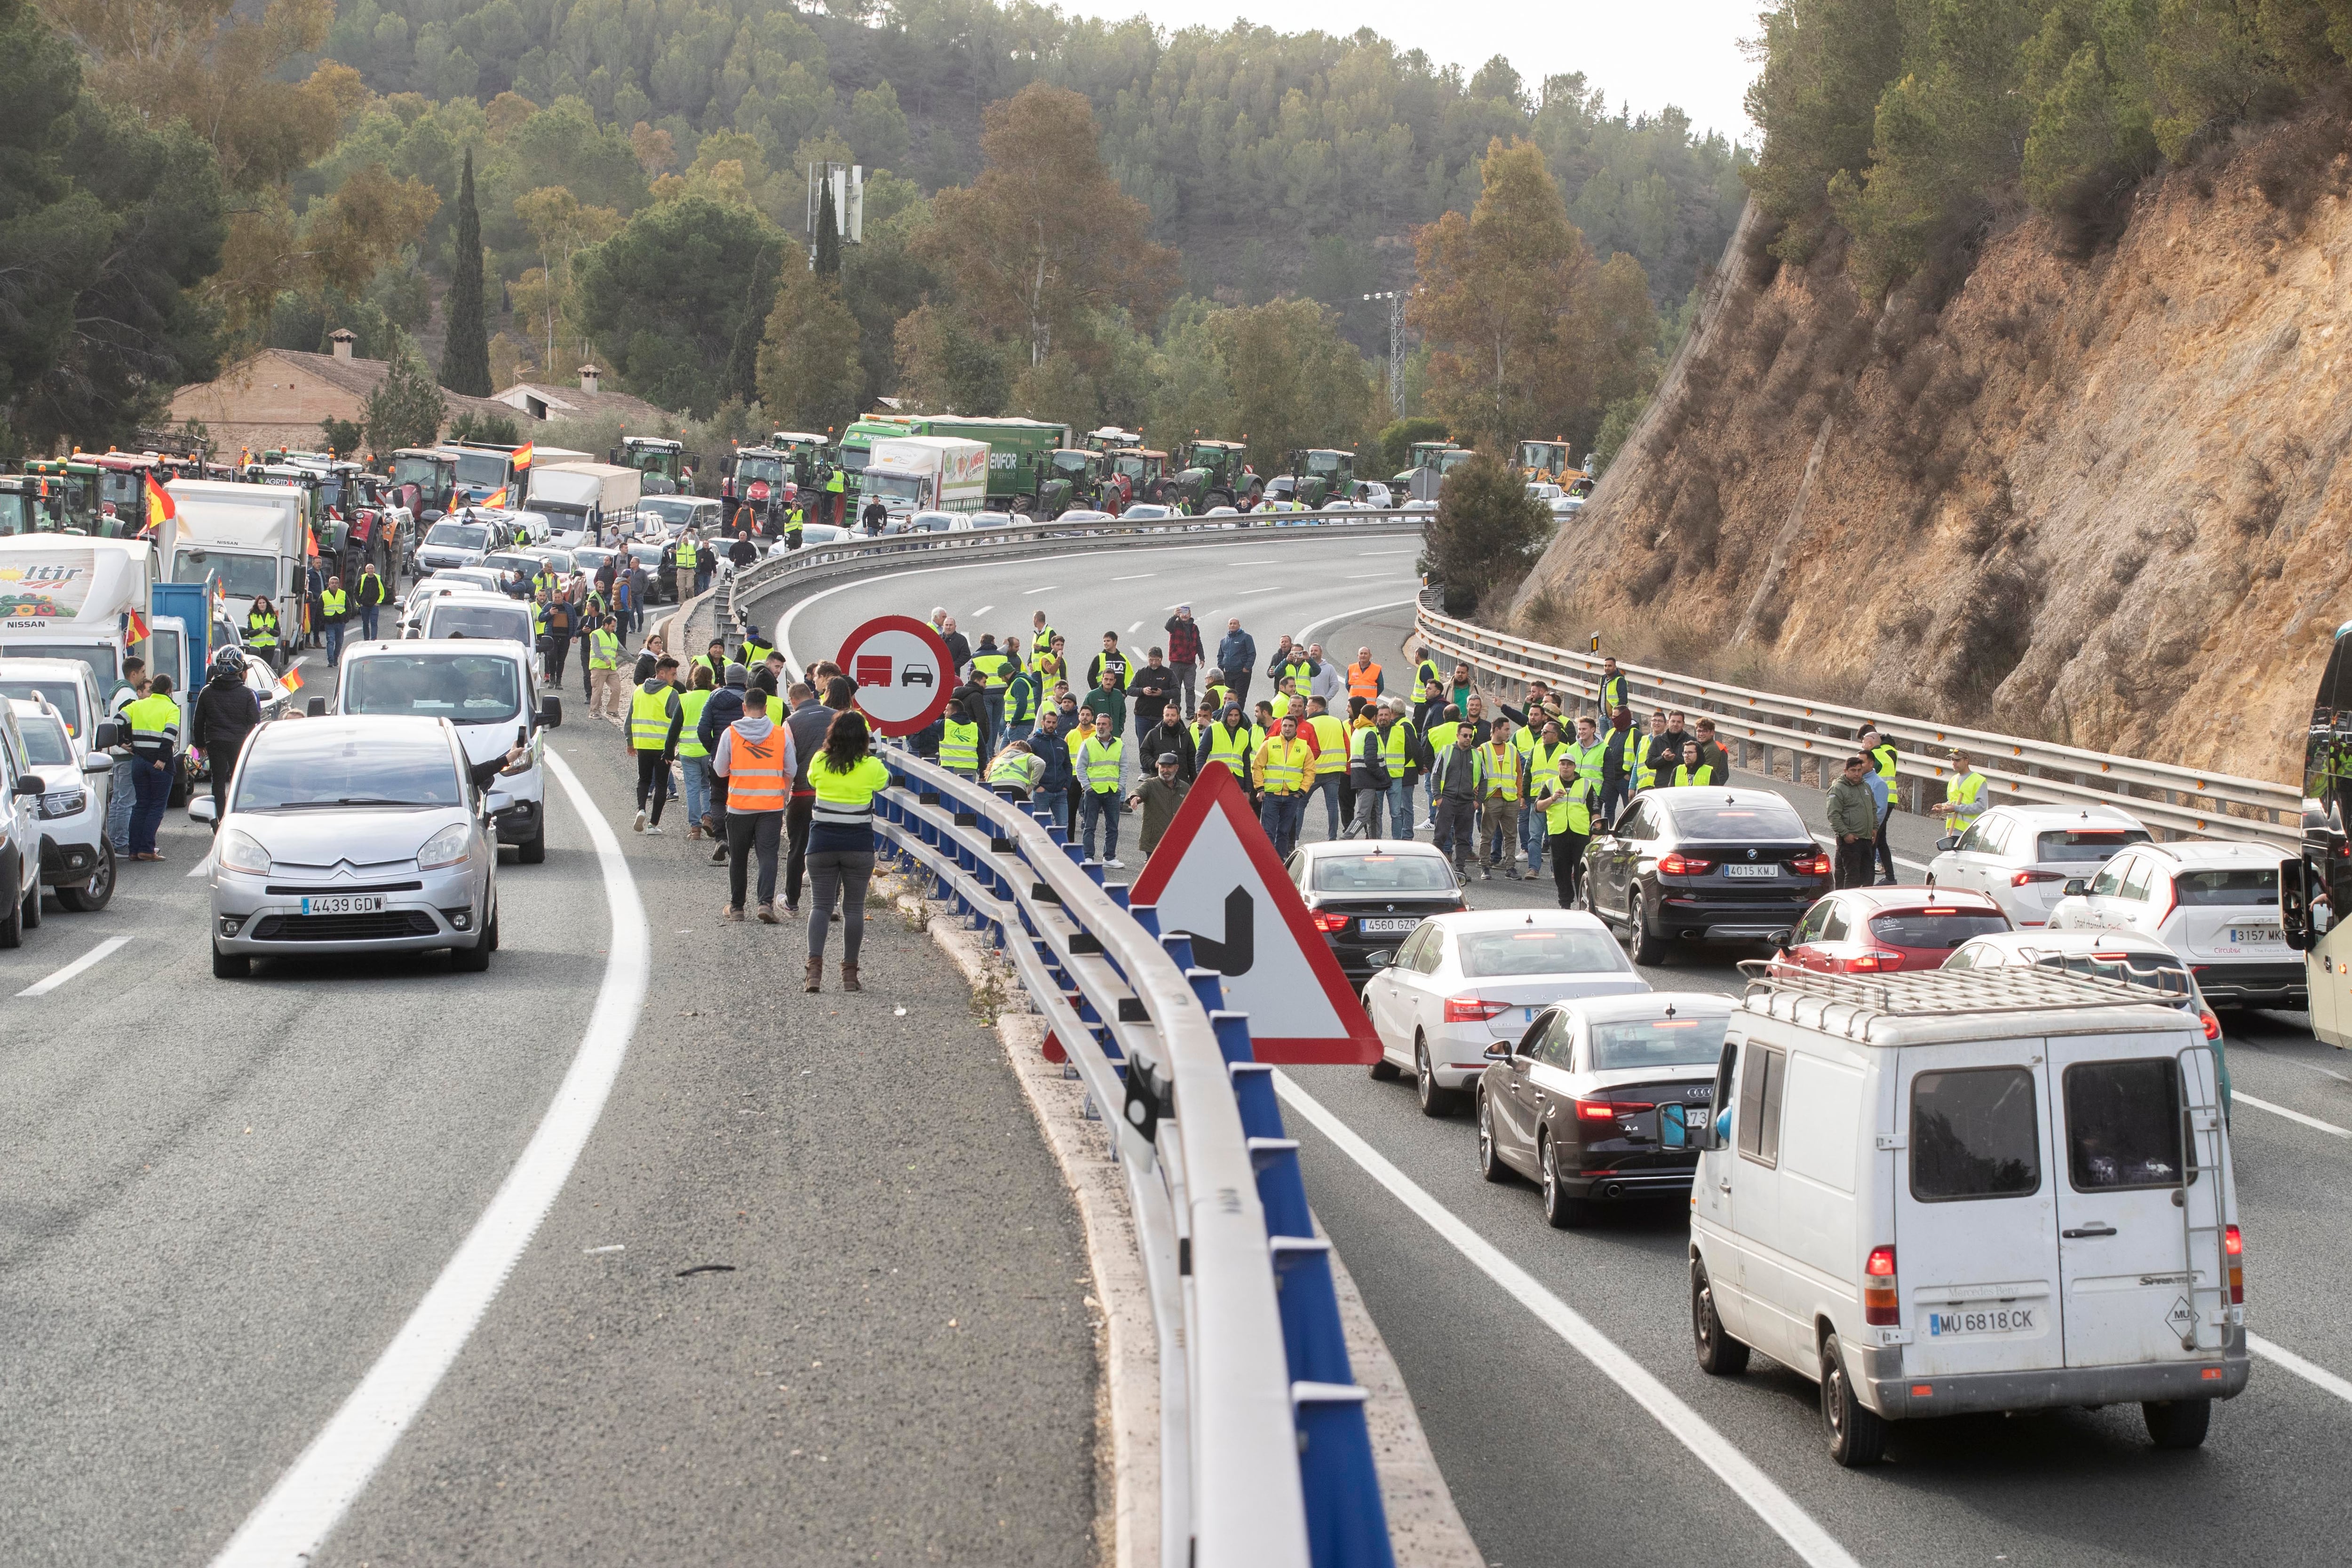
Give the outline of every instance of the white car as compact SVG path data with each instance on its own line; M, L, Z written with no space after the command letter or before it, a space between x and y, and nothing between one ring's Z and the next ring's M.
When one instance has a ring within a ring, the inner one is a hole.
M950 531L971 531L1011 527L1016 520L1011 514L990 511L957 514Z
M116 879L116 859L105 829L113 762L103 751L92 753L68 732L59 710L44 699L8 701L26 749L26 772L41 779L45 788L37 803L39 880L68 912L88 913L102 909L110 899Z
M48 787L41 776L31 769L26 740L18 727L13 702L0 703L0 949L19 946L24 930L38 925L41 918L38 810Z
M1159 503L1139 503L1127 507L1121 515L1123 520L1135 521L1155 521L1171 519L1176 514L1171 507Z
M1651 987L1634 969L1616 938L1596 917L1583 912L1509 910L1444 914L1425 919L1396 951L1394 959L1365 983L1362 998L1383 1054L1370 1070L1373 1077L1391 1080L1411 1070L1424 1114L1441 1116L1451 1113L1460 1093L1486 1071L1487 1047L1517 1039L1544 1009L1566 999L1646 992Z
M1063 513L1055 520L1062 523L1108 521L1115 520L1109 513L1097 509L1086 508L1073 508Z
M836 525L810 523L803 527L802 548L837 543L856 537L852 530ZM769 558L782 558L796 553L787 538L779 538L770 544L765 552Z
M88 747L93 726L105 717L106 705L91 666L78 659L0 658L0 699L43 700L53 706L70 735Z
M2257 843L2227 840L2135 844L2105 863L2093 880L2067 882L2066 894L2051 910L2052 930L2137 931L2160 941L2186 962L2206 998L2219 1005L2303 1009L2309 1001L2304 960L2284 945L2280 903L2283 850Z
M501 540L494 540L492 527L486 521L446 517L434 523L413 554L418 571L431 573L446 568L474 566ZM511 538L510 530L504 538Z
M1362 486L1363 494L1360 498L1363 505L1373 509L1392 509L1394 504L1390 487L1384 484L1377 482L1363 482Z
M518 644L536 670L541 663L532 609L523 602L502 595L478 592L437 595L423 602L413 635L428 641L456 638L501 640Z
M520 769L500 774L497 786L510 800L495 818L495 841L516 848L520 863L540 863L545 856L544 730L561 727L561 700L541 688L536 657L509 641L463 639L356 643L345 652L332 713L447 719L455 727L471 763L484 764L522 740L530 755ZM314 702L314 716L329 711L323 702Z
M2152 834L2132 816L2110 807L2082 809L2039 805L1990 806L1959 834L1943 837L1927 872L1927 885L1983 893L1996 901L2018 927L2046 925L2068 879L2095 875L2095 868L2131 844L2150 842Z

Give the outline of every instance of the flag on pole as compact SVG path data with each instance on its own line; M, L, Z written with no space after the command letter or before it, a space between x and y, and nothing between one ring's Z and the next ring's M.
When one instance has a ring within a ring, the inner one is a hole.
M485 498L482 505L488 507L503 508L508 505L508 497L509 491L507 486L502 486Z
M299 667L289 667L277 683L278 695L288 696L303 685L304 682Z
M533 443L526 442L511 453L510 461L512 468L517 474L527 470L531 466L534 452Z
M315 534L306 521L305 528L306 552L309 557L315 558L319 556L320 552Z
M176 505L171 497L151 473L144 476L147 524L150 528L159 528L162 523L176 517Z

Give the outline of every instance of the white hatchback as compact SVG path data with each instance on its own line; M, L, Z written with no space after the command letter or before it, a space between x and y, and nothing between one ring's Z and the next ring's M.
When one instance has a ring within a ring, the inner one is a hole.
M1982 893L1995 900L2019 928L2046 925L2068 879L2095 875L2095 869L2129 845L2151 841L2151 833L2126 812L2105 807L2084 809L2029 805L2001 805L1989 808L1961 833L1938 840L1938 852L1927 872L1927 885Z
M2306 1007L2308 995L2303 957L2284 945L2280 904L2280 872L2286 852L2259 843L2229 840L2136 844L2108 862L2090 882L2071 881L2048 918L2053 930L2135 930L2162 942L2188 965L2204 996L2217 1006Z
M1591 914L1559 910L1468 912L1434 915L1423 922L1363 988L1363 1001L1383 1051L1371 1076L1391 1080L1411 1069L1424 1114L1449 1114L1462 1092L1486 1071L1489 1045L1518 1039L1537 1015L1552 1004L1573 998L1641 993L1652 988L1632 966L1616 937Z

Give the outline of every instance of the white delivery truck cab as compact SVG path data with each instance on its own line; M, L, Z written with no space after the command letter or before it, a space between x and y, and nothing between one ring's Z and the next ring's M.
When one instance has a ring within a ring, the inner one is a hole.
M893 518L925 511L976 512L986 505L989 444L956 437L912 436L875 440L859 482L867 501L879 497Z
M308 551L309 491L298 486L179 479L168 488L177 514L159 529L162 581L187 583L220 582L236 622L241 626L253 598L265 597L274 601L280 618L282 642L290 642L296 632Z
M1951 1414L2138 1402L2158 1447L2192 1448L2204 1439L2212 1402L2242 1392L2249 1369L2233 1179L2213 1052L2196 1017L2148 1000L2147 990L2105 977L2024 967L1858 977L1807 972L1752 979L1727 1032L1710 1120L1694 1120L1687 1134L1702 1151L1690 1200L1693 1338L1702 1368L1721 1375L1744 1370L1749 1346L1818 1382L1832 1457L1849 1466L1876 1461L1891 1422Z
M641 495L642 476L637 469L593 462L533 464L530 491L530 509L548 518L551 540L566 548L578 544L597 542L605 523L634 515Z

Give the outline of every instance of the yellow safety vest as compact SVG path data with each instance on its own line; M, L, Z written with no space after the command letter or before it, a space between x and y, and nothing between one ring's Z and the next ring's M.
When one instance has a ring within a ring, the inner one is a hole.
M984 687L991 689L1001 689L1009 682L1007 671L1010 662L1002 653L990 652L974 654L971 661L972 668L980 674Z
M1033 653L1042 654L1049 653L1054 640L1059 633L1049 625L1035 632L1033 637Z
M1312 759L1311 749L1303 738L1285 740L1278 737L1265 741L1255 754L1254 771L1255 782L1269 794L1285 795L1298 793L1304 789Z
M151 695L125 706L121 716L129 720L134 735L162 735L176 730L181 719L181 712L176 696Z
M616 668L619 655L619 640L616 634L608 631L599 630L592 633L590 640L588 664L590 670Z
M1530 762L1530 780L1558 778L1558 763L1562 754L1570 752L1571 748L1566 742L1548 747L1538 741L1526 748L1526 755Z
M1704 786L1713 782L1713 765L1704 763L1694 768L1686 765L1679 764L1675 768L1673 779L1674 787Z
M1077 750L1078 770L1087 791L1096 794L1115 793L1119 783L1124 741L1116 737L1106 746L1095 737L1083 741Z
M679 702L684 713L678 752L681 757L707 758L710 754L698 739L698 725L704 710L715 693L712 689L696 688L680 694Z
M1882 742L1880 746L1872 749L1870 754L1875 771L1891 785L1896 780L1898 768L1897 749L1890 743Z
M980 732L977 724L950 720L946 722L939 753L939 766L969 777L977 771L979 764Z
M1486 797L1516 802L1519 799L1518 778L1519 760L1515 747L1508 743L1498 745L1490 742L1486 748Z
M670 720L670 709L678 694L665 685L649 692L640 685L633 695L630 713L629 734L631 749L638 751L659 751L667 747Z
M869 753L844 771L836 771L821 749L808 767L808 778L815 797L812 821L831 826L871 826L872 797L891 784L889 769L880 758Z
M1249 758L1265 741L1265 732L1253 725L1235 732L1221 722L1212 725L1208 739L1209 756L1204 759L1223 762L1238 776L1245 776L1248 770Z
M1548 835L1557 835L1566 831L1589 836L1591 827L1590 803L1594 790L1580 775L1564 786L1556 776L1549 777L1538 789L1537 802L1545 811Z
M1948 781L1947 789L1947 805L1964 805L1975 803L1988 781L1983 774L1973 771ZM1948 810L1944 821L1948 833L1959 833L1974 818Z
M1031 753L1008 750L994 759L988 771L987 782L992 785L1006 785L1019 789L1025 792L1034 789L1045 767L1045 759Z
M328 590L321 592L321 604L323 615L330 619L341 618L346 613L348 600L346 591L339 590Z
M1318 748L1314 770L1318 776L1343 773L1348 766L1349 737L1346 725L1339 718L1328 713L1309 719L1307 723L1314 734Z
M1661 736L1644 736L1642 745L1641 762L1636 779L1637 788L1646 789L1654 785L1659 768L1671 759L1662 749L1667 744Z
M1410 721L1399 717L1381 738L1381 748L1383 765L1390 774L1392 782L1401 782L1405 772L1412 766L1411 746L1415 735Z
M1580 746L1572 741L1563 742L1563 748L1576 758L1579 776L1590 781L1597 790L1602 781L1605 742L1597 737L1590 746Z
M274 612L248 612L246 640L247 644L256 648L274 648L278 643L278 619Z
M675 563L677 568L684 570L693 570L698 567L698 556L695 544L690 538L682 537L676 548Z
M764 663L772 650L768 645L747 639L740 651L742 661L748 669Z
M1427 740L1433 752L1441 754L1454 746L1455 737L1461 727L1461 720L1449 718L1434 726L1427 734Z

